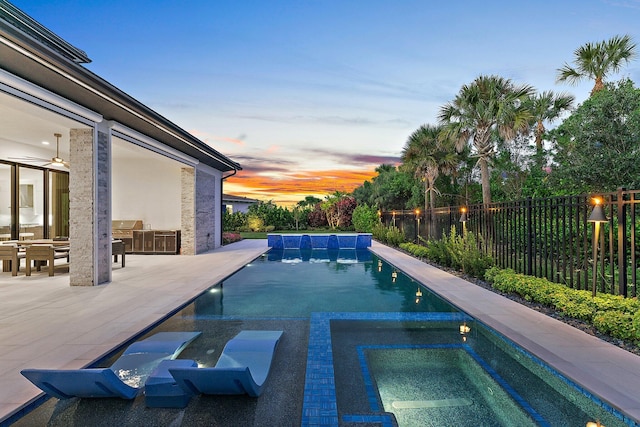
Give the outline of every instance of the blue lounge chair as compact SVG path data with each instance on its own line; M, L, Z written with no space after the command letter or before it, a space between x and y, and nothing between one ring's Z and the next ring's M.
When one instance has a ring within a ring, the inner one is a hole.
M218 361L214 367L208 368L187 367L177 368L168 368L171 374L181 388L194 394L247 394L253 397L259 396L269 373L274 353L283 331L242 331L226 344Z
M25 369L20 372L34 384L48 394L59 399L66 399L74 397L88 398L119 397L125 399L134 399L143 387L147 378L163 360L174 360L186 346L199 336L202 332L161 332L142 340L131 344L115 362L108 368L93 368L69 370L34 369Z

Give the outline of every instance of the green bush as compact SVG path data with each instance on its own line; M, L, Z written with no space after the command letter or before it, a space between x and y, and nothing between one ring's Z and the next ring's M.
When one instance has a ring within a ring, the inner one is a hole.
M378 241L382 243L386 243L386 238L387 230L385 226L381 223L377 223L372 229L372 237Z
M251 214L248 217L247 223L250 230L254 232L263 231L264 231L264 223L263 219L255 215Z
M240 212L229 213L224 209L222 218L223 230L228 232L239 231L243 228L247 228L247 221L248 217L246 213Z
M379 217L377 211L374 207L369 207L367 204L357 205L352 214L352 223L356 232L360 232L371 233L376 224L380 223Z
M511 270L503 270L494 267L487 270L484 278L496 289L506 293L516 293L527 300L543 304L555 309L565 316L582 320L591 324L600 332L621 339L637 343L640 342L640 302L636 299L607 294L601 294L593 297L590 291L572 289L560 284L550 282L546 279L518 274Z
M394 226L390 226L387 230L386 235L386 243L392 246L398 246L405 241L405 237L403 232L398 228Z

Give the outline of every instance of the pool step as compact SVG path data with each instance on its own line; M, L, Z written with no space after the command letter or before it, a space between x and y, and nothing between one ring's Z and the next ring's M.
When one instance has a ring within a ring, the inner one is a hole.
M454 399L429 400L407 401L392 401L392 407L396 409L413 409L432 408L451 407L464 406L468 406L473 404L472 400L468 398L458 398Z

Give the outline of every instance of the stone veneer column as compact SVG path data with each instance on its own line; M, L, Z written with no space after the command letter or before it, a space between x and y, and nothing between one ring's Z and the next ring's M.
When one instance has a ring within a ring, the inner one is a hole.
M181 254L186 255L195 255L195 177L195 169L186 167L181 169Z
M218 200L216 196L216 177L200 170L196 169L195 192L195 233L196 253L206 252L217 247L215 227L216 223L216 214Z
M216 222L215 218L217 198L216 193L216 177L195 168L183 168L181 178L182 193L181 240L182 253L191 255L208 251L217 247L215 227Z
M70 210L70 286L91 286L107 282L111 279L110 247L110 208L111 204L110 181L110 166L109 133L97 130L97 142L94 143L94 129L70 129L70 165L69 188Z

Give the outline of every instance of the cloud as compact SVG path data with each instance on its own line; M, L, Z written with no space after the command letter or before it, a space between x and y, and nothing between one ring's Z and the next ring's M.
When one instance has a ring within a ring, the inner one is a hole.
M247 139L247 135L243 133L236 137L220 136L210 134L204 131L201 131L197 129L190 129L189 133L211 146L212 146L213 142L229 142L236 145L243 146L245 145L245 140Z
M250 115L237 115L238 118L263 121L281 123L295 123L293 124L307 123L345 126L384 126L403 127L411 124L408 120L401 118L391 118L383 120L376 120L364 117L354 116L349 117L336 115L328 116L300 115L285 115L254 114Z
M320 197L339 191L350 193L356 188L377 175L374 169L364 169L360 170L338 170L290 171L286 172L280 171L277 176L265 174L261 171L251 170L244 170L227 180L225 186L227 192L233 190L233 194L264 200L280 201L285 204L294 203L303 199L308 195L313 195Z
M400 157L396 156L385 156L362 154L351 154L338 151L323 149L312 149L307 151L309 152L328 157L328 158L340 160L340 162L344 164L361 165L371 165L378 166L381 164L391 164L396 165L400 163Z

